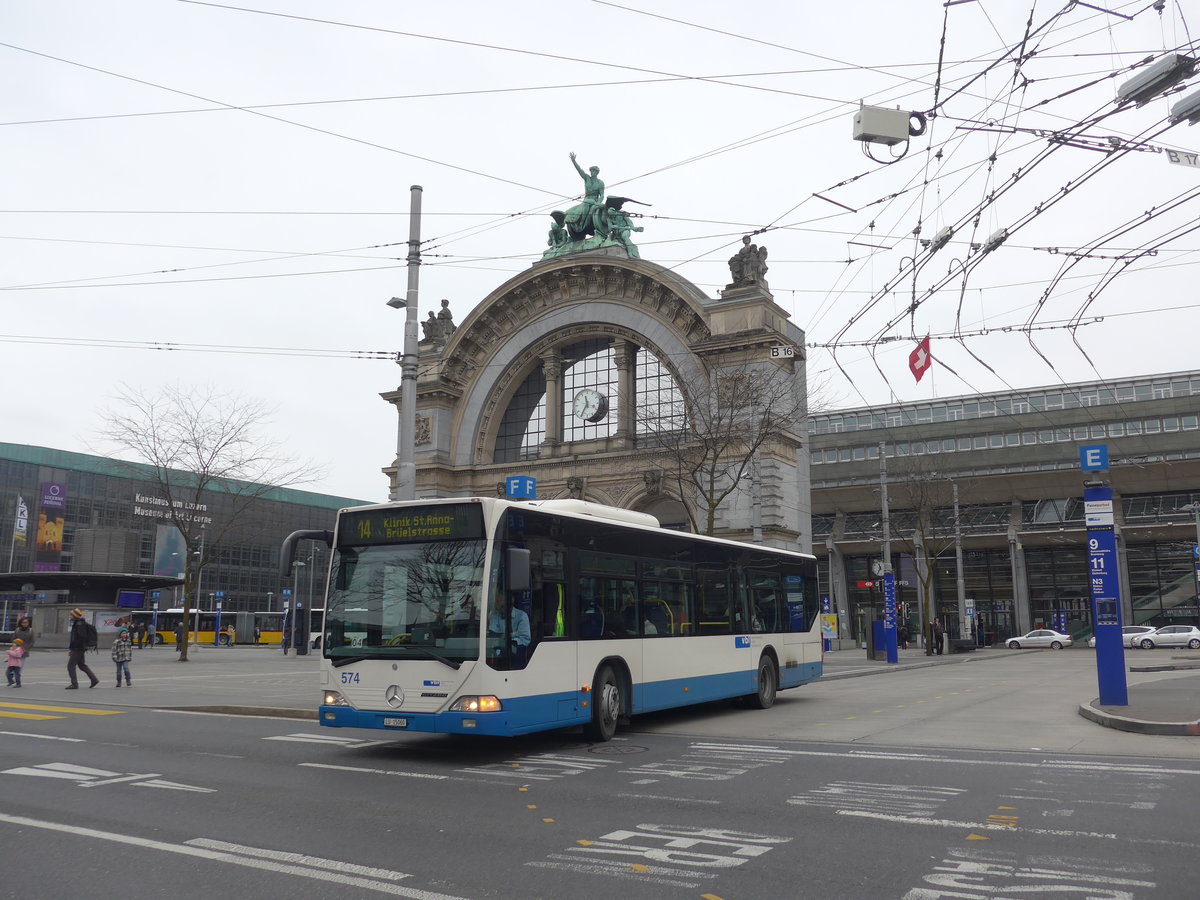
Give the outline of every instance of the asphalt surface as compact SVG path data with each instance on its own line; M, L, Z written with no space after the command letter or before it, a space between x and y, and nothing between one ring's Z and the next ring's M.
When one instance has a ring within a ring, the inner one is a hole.
M133 686L115 688L115 668L106 651L88 654L87 662L100 680L95 688L89 688L87 679L80 673L80 689L66 693L66 651L34 649L24 668L21 689L5 688L7 702L72 702L159 709L173 709L315 720L322 686L319 654L284 655L278 647L251 647L220 648L192 646L187 664L179 663L173 647L136 649L131 666ZM1154 679L1129 683L1127 706L1103 706L1097 698L1079 700L1078 714L1102 726L1129 732L1160 735L1200 735L1200 652L1185 650L1128 651L1126 660L1130 673L1156 673ZM1011 650L993 647L967 653L928 656L920 649L899 650L897 664L866 657L866 651L859 649L827 652L823 680L880 676L932 666L978 664L1023 654L1094 652L1083 647L1066 650Z

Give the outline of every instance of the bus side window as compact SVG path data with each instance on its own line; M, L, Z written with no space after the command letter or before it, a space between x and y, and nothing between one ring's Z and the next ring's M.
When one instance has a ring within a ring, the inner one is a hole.
M641 591L643 633L648 636L670 635L673 630L673 624L668 607L661 598L661 585L653 582L648 583L644 582L640 585Z
M598 580L591 577L580 578L579 589L580 620L579 627L579 639L593 639L602 637L605 629L605 615L598 587Z
M696 620L699 634L732 634L731 616L733 612L726 571L700 568L697 572L698 583L697 588Z

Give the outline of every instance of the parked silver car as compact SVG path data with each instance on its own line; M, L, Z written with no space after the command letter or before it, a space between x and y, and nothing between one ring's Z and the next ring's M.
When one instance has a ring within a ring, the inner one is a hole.
M1122 640L1125 647L1132 648L1139 646L1137 640L1140 636L1148 634L1157 630L1154 626L1140 625L1127 625L1122 627ZM1094 635L1088 641L1088 646L1092 648L1096 647L1096 639Z
M1188 625L1168 625L1158 629L1137 639L1137 646L1143 649L1152 649L1156 647L1188 647L1192 649L1200 649L1200 628Z
M1037 629L1022 636L1011 638L1005 644L1011 649L1048 647L1054 649L1071 646L1073 642L1071 636L1049 629Z

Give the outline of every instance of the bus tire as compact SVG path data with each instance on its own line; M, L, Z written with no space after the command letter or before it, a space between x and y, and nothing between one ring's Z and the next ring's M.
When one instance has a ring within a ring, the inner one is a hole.
M593 683L591 721L583 727L585 736L588 740L599 743L610 741L615 735L622 705L620 684L611 666L603 666L598 671Z
M744 700L747 706L754 709L767 709L773 706L777 695L778 687L778 675L774 660L765 653L760 659L756 676L757 688L755 692L744 696Z

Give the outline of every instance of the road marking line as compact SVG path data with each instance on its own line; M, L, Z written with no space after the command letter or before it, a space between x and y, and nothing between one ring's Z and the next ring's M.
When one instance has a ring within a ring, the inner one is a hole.
M16 703L0 702L0 710L6 709L19 710L32 710L56 713L66 713L80 715L103 716L124 714L124 711L116 710L101 710L53 705L47 705Z
M381 878L397 881L410 878L410 874L379 868L346 863L341 861L295 853L246 846L213 839L198 838L185 841L187 845L290 863L345 872L366 877Z
M39 734L8 731L0 731L0 735L26 737L39 739L54 740L69 742L84 742L84 739Z
M300 763L299 766L372 774L439 780L449 780L451 776L370 768L314 763Z
M1093 839L1119 840L1131 843L1192 849L1200 850L1200 843L1133 837L1111 833L1092 832L1022 827L1013 828L1007 825L999 825L887 814L858 810L837 810L836 814L854 817L875 819L909 825L920 825L977 831L999 831L1044 836Z
M47 720L64 718L62 716L50 715L45 715L29 713L10 712L0 711L0 718L16 719L23 720Z
M0 822L107 841L241 866L372 890L416 900L464 900L468 899L424 890L407 888L385 882L327 872L318 869L286 864L183 844L175 844L124 834L102 831L60 823L0 813Z
M773 746L761 745L756 747L746 746L740 749L792 756L835 757L841 760L870 760L932 762L943 764L986 765L1047 770L1068 773L1120 773L1140 775L1183 775L1200 776L1200 769L1160 768L1145 765L1093 763L1082 761L1043 759L1032 762L960 758L944 754L924 754L883 751L852 751L848 753L831 751L795 750ZM721 747L715 744L693 743L693 747Z

